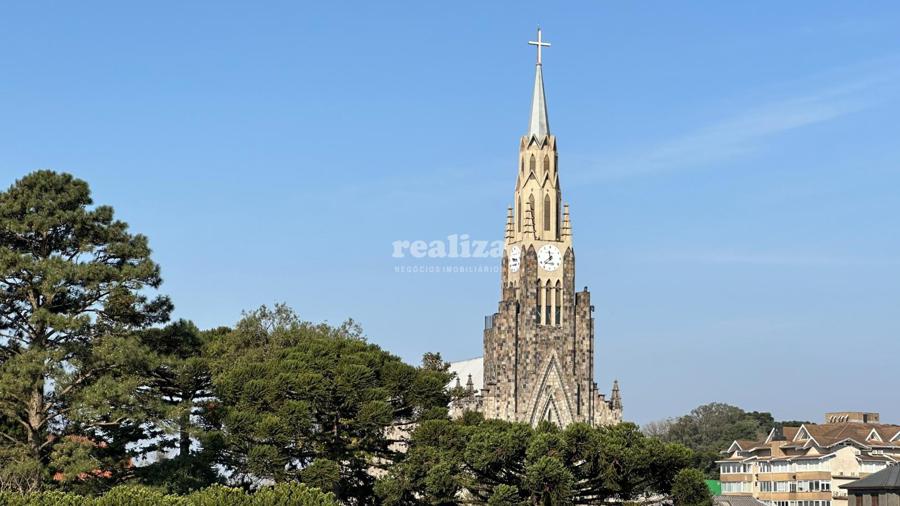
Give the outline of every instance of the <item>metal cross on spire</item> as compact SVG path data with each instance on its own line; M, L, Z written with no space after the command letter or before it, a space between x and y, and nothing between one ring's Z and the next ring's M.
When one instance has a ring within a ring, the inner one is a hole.
M552 44L542 41L542 34L539 26L537 29L537 41L529 41L527 44L537 46L537 63L538 65L542 64L542 47L550 47Z

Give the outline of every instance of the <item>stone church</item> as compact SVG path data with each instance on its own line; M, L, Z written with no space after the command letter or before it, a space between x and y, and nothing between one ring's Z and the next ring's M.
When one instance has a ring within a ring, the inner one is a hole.
M537 62L528 131L520 140L513 205L507 209L503 258L501 262L501 298L497 312L485 318L483 358L450 364L456 374L457 397L451 405L451 413L457 417L467 410L481 411L486 417L533 424L548 420L562 426L575 422L603 425L619 423L622 418L622 402L617 381L613 385L609 400L594 383L595 327L589 290L576 291L573 237L568 204L563 205L558 167L557 140L550 130L542 72L541 48L548 46L538 29L538 40L529 43L537 47Z

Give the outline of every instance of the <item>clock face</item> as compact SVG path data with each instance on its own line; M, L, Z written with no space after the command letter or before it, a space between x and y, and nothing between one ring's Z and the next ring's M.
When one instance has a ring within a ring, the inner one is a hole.
M512 246L509 251L508 256L508 268L510 272L516 272L519 270L520 264L521 251L519 246Z
M538 251L537 255L538 265L546 271L551 272L556 270L561 264L562 258L559 249L554 245L548 244L541 247Z

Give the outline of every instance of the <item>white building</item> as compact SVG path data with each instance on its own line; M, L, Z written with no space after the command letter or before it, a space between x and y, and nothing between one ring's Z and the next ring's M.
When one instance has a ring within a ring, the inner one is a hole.
M847 493L840 486L884 469L887 465L900 462L900 425L880 424L878 413L841 412L826 414L826 423L772 429L764 441L735 441L722 453L728 456L719 462L722 495L744 495L751 496L771 506L847 506Z

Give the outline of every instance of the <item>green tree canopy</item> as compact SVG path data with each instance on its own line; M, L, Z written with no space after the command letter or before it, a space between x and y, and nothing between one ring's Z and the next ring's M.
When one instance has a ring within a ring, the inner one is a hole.
M158 458L155 462L136 471L143 482L166 487L171 492L184 493L205 487L220 480L214 466L220 442L214 433L210 434L209 410L215 403L210 371L204 351L210 336L227 332L224 328L202 332L191 321L179 320L161 328L146 329L138 332L139 341L153 353L144 374L147 391L146 397L156 403L158 413L154 440L141 444L142 452L160 451L159 456L165 455L177 448L177 455L173 458Z
M455 504L460 496L481 504L600 504L611 498L626 501L648 492L668 493L677 472L689 464L692 452L680 445L664 443L657 439L644 436L634 424L625 423L610 427L591 427L585 424L573 424L562 430L546 422L535 429L526 424L489 420L470 414L460 420L439 419L424 421L414 432L406 459L395 466L376 486L376 492L386 505Z
M738 407L722 403L710 403L696 408L689 413L675 419L662 422L654 422L645 427L645 431L665 441L679 443L693 450L695 454L694 466L702 470L708 478L714 478L718 476L716 461L721 457L720 452L726 449L734 441L740 439L763 439L775 424L772 414L765 412L747 412Z
M698 469L687 468L680 471L675 477L672 488L671 494L674 506L712 506L712 497L709 489L704 480L704 474Z
M127 443L141 436L141 402L136 395L140 382L131 372L140 369L147 353L130 334L135 330L166 320L172 306L167 297L150 298L148 292L161 284L159 267L151 260L147 237L129 232L127 224L114 218L111 206L94 206L86 183L67 174L41 170L23 177L0 195L0 413L3 421L0 436L5 444L22 449L29 460L45 469L56 459L55 470L61 479L121 464Z
M340 504L333 495L302 484L288 483L261 488L251 493L241 489L216 485L185 495L168 495L157 489L143 486L123 485L112 488L103 495L95 496L86 496L56 491L49 491L20 494L0 492L0 504L7 506L183 506L336 506Z
M368 471L388 464L398 457L398 441L404 430L438 408L444 408L450 400L443 388L449 379L448 373L432 367L415 368L364 340L358 326L351 321L337 327L301 321L290 308L280 305L272 309L264 307L246 314L234 330L212 340L210 346L213 384L220 403L222 434L224 444L223 463L238 476L285 481L305 481L336 492L342 500L364 503L371 497L372 476Z

